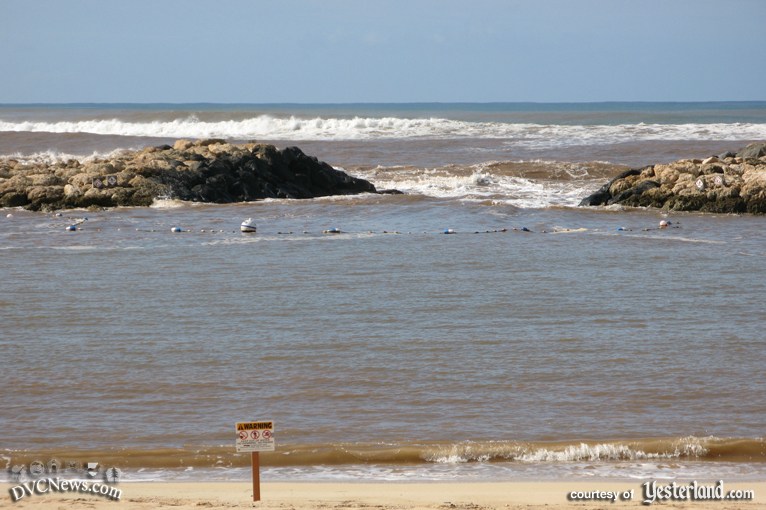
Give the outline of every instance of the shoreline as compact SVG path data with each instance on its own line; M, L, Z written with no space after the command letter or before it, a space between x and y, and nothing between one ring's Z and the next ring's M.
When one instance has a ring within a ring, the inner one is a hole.
M456 508L474 509L507 508L578 508L642 507L646 507L644 481L602 482L560 481L528 482L395 482L355 482L347 483L325 482L278 482L261 484L261 502L252 502L252 484L242 482L153 482L121 483L115 486L121 491L119 502L97 494L73 492L51 492L23 496L14 503L11 494L11 484L2 484L4 502L19 508L49 508L53 505L67 504L67 508L99 510L116 507L134 510L171 506L181 510L196 508L225 508L250 506L267 509L289 509L300 510L315 508L439 509ZM739 508L765 508L766 482L730 483L723 481L722 487L724 498L731 491L740 491L747 497L752 494L752 499L719 499L715 494L708 499L695 499L681 490L662 501L657 500L654 504L710 509L735 506ZM700 487L715 487L718 481L699 481ZM575 501L570 496L574 491L589 499ZM688 480L677 480L678 487L686 487L694 482ZM673 482L657 482L660 489Z

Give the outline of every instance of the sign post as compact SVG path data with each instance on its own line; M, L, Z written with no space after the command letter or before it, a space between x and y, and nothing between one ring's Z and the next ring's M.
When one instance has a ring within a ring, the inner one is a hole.
M253 502L260 501L260 465L259 452L253 451L251 454L252 478L253 490Z
M236 452L251 452L252 473L253 487L253 502L260 501L260 463L259 452L264 451L275 451L274 428L273 421L260 421L258 422L240 422L236 423L237 438L236 441Z

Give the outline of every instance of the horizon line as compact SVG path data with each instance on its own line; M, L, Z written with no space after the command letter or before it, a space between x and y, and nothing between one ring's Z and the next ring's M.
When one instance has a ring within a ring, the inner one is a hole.
M190 101L186 102L170 101L151 101L147 102L131 101L108 101L104 102L90 101L44 102L0 102L0 106L50 106L121 105L211 105L231 106L242 105L265 106L354 106L377 105L532 105L586 105L609 104L727 104L766 103L766 99L750 100L691 100L687 101L675 100L614 100L592 101L363 101L341 102L304 102L298 101L276 102L240 102Z

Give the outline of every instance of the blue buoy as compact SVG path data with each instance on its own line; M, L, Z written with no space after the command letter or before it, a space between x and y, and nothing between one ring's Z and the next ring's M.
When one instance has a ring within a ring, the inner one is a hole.
M521 231L526 232L531 232L531 230L526 227L522 227L521 230Z
M77 230L77 226L73 224L66 227L66 230L69 231L75 231Z
M176 233L183 232L182 228L180 227L172 227L171 230L171 232Z
M448 228L443 231L444 234L453 234L456 232L452 229Z
M341 233L341 230L339 228L335 227L328 229L323 231L323 233L333 234L337 234Z

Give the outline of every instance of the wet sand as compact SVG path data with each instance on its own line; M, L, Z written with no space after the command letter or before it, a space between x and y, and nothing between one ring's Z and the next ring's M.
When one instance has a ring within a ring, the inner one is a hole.
M330 509L368 508L385 509L506 509L613 508L648 507L642 503L644 496L640 481L612 482L555 482L426 483L264 483L261 488L261 502L252 502L252 484L245 483L123 483L116 486L122 491L119 502L96 494L50 492L23 497L13 504L10 490L13 484L4 484L1 508L56 508L104 510L111 509L133 510L171 507L180 510L245 507L303 510L319 508ZM715 500L703 501L666 501L650 505L665 508L723 509L736 508L766 508L766 482L724 483L725 492L735 489L753 491L755 497L748 501ZM618 498L614 503L608 500L571 501L568 496L572 491L592 492L597 491L622 493L634 490L634 497L626 502Z

